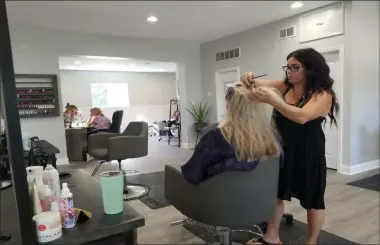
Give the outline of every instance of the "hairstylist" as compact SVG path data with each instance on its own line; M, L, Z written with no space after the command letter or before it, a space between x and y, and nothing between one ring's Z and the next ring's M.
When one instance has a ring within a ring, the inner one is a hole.
M248 244L280 244L279 227L284 211L283 199L290 201L292 197L299 199L301 206L307 210L308 235L305 244L316 244L317 239L325 220L325 208L324 199L326 180L325 137L322 126L328 116L332 124L337 125L335 115L338 111L339 107L333 87L334 82L330 75L330 70L323 56L312 48L295 50L287 56L287 65L283 67L286 74L284 81L278 80L260 80L254 79L251 73L244 73L246 83L254 85L253 93L257 100L270 104L274 107L274 121L282 139L284 155L284 163L280 171L278 191L278 201L276 211L273 218L268 222L267 231L263 238L249 241ZM273 88L280 90L283 95L283 98L276 93Z

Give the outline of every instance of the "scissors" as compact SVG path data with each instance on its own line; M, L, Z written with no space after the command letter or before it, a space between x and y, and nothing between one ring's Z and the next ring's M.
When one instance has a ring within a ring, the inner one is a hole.
M264 74L260 75L252 77L252 79L255 79L261 77L269 75L267 74ZM256 85L255 84L251 84L250 87L252 88L256 88Z
M241 84L231 83L232 84L227 84L226 87L231 88L242 86ZM252 79L254 79L268 75L269 74L263 74L261 75L260 75L252 77ZM252 84L248 87L252 88L256 88L257 87L253 84Z

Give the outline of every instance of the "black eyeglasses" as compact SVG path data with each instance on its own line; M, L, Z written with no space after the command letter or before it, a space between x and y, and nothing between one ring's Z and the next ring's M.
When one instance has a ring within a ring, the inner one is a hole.
M304 66L284 66L282 67L284 72L291 71L291 72L295 72L299 71L300 68Z

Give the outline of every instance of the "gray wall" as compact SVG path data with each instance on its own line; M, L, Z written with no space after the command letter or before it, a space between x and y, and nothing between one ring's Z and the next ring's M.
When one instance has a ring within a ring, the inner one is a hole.
M181 100L182 122L182 139L184 147L195 142L195 137L191 126L192 122L191 116L186 112L185 108L188 107L190 98L199 100L201 96L200 47L199 43L179 41L165 41L148 39L128 38L57 31L27 28L11 25L10 28L11 40L15 71L17 73L46 74L59 74L58 58L61 56L82 55L111 56L126 57L147 60L169 62L175 62L178 69L178 74L177 78ZM48 118L40 118L22 119L21 122L22 131L38 136L51 142L61 149L61 154L57 157L66 158L66 147L63 124L62 114L60 117Z
M128 107L110 107L102 108L103 114L111 119L115 110L124 110L121 131L132 121L146 121L150 125L157 121L167 120L169 117L169 100L176 98L176 73L166 73L162 72L158 73L132 72L114 72L92 71L78 71L60 70L61 96L62 104L69 102L76 105L82 113L82 119L87 120L89 116L89 111L92 107L91 84L98 83L127 83L128 87L129 105Z
M201 45L202 83L203 81L202 97L211 105L211 121L216 121L215 74L216 70L239 66L241 72L252 71L257 74L268 73L268 78L282 78L284 74L281 67L286 64L286 55L296 49L303 47L312 47L316 49L323 49L341 45L345 46L344 75L344 100L339 102L343 108L341 116L343 131L343 153L342 160L343 164L349 166L379 159L379 1L345 1L345 35L338 36L306 43L300 44L297 37L280 40L278 36L279 30L294 25L298 31L298 16L275 22L226 37ZM215 53L230 49L241 46L242 57L238 59L215 63ZM207 96L210 91L212 96Z
M81 107L92 107L91 88L91 84L98 83L128 83L128 93L130 106L156 106L160 105L168 106L170 99L176 98L176 86L175 81L176 77L176 73L167 73L161 72L157 73L135 72L115 72L93 71L78 71L60 70L61 93L62 97L61 98L63 104L69 102Z

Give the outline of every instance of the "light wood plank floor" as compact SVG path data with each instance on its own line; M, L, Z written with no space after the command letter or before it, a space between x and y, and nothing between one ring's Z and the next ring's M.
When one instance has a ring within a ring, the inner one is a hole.
M326 195L325 199L326 205L326 220L323 229L337 235L360 244L379 244L379 192L367 190L346 185L347 182L373 175L378 173L378 171L374 171L353 176L347 176L339 174L335 171L329 170L328 175ZM138 229L138 240L139 244L200 244L204 242L185 229L181 225L172 227L168 223L185 217L171 206L165 208L154 210L151 209L138 200L135 200L128 203L146 218L146 226ZM183 149L173 146L168 146L166 142L158 142L152 138L149 143L149 155L143 158L123 161L123 169L131 169L139 171L143 173L162 171L167 164L182 164L191 157L192 151ZM298 201L295 200L286 204L285 211L294 215L295 219L306 223L306 211L301 208ZM81 168L85 169L91 173L95 166L96 162L92 160L88 162L79 162L74 164L70 164L72 168ZM117 162L104 164L100 171L117 169Z

